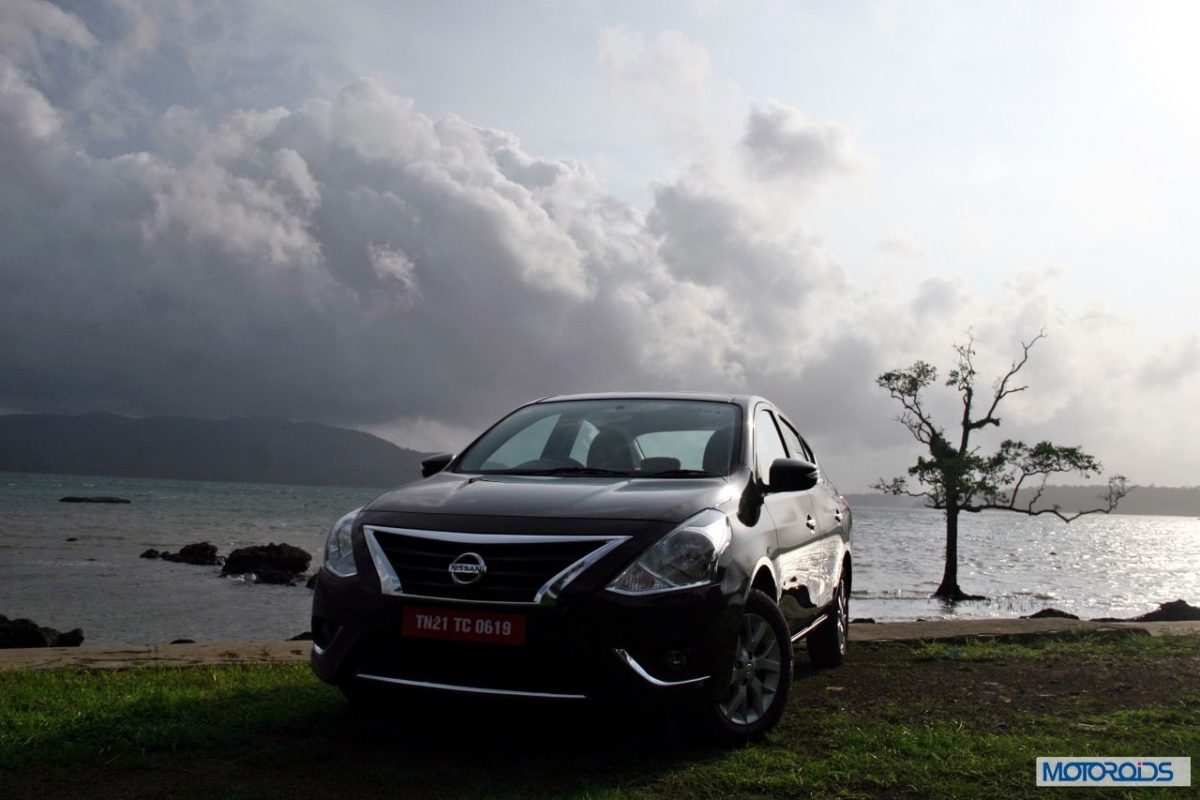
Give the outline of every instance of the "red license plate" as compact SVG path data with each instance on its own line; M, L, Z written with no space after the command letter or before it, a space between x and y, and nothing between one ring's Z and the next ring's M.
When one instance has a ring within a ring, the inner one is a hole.
M402 632L403 636L436 639L479 642L512 645L522 645L525 640L526 615L511 613L406 607L404 611Z

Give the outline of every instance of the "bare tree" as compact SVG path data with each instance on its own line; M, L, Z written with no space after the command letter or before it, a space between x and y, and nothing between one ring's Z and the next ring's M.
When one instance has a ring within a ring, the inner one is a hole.
M988 426L1001 426L997 411L1003 399L1029 388L1015 381L1035 344L1046 336L1044 330L1022 346L1022 355L993 384L990 395L977 396L974 339L969 333L967 343L953 345L957 360L944 383L961 395L962 410L955 443L934 422L923 401L922 392L937 381L937 369L921 360L909 367L880 374L876 381L904 408L898 420L927 450L908 471L908 477L915 478L922 491L910 491L905 476L877 482L873 488L892 494L926 498L930 507L945 510L946 530L945 566L942 581L933 596L951 602L982 598L963 593L957 582L958 542L958 518L961 511L974 513L990 509L1034 515L1051 514L1068 523L1085 514L1111 513L1128 491L1124 475L1109 478L1107 492L1099 497L1100 507L1067 513L1057 505L1037 509L1050 475L1075 472L1086 478L1101 474L1101 462L1078 447L1060 446L1045 441L1032 445L1005 439L994 453L984 454L971 445L972 434ZM987 410L979 417L974 407L978 400Z

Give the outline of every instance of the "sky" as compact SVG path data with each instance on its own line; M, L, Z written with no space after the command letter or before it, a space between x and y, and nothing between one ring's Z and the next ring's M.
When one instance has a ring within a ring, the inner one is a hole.
M1028 389L1007 399L982 447L1006 437L1079 445L1136 484L1200 485L1200 332L1195 321L1200 243L1199 5L1185 2L789 2L770 0L334 2L175 2L6 0L0 7L0 412L279 417L356 427L420 450L454 450L519 403L559 392L666 389L764 394L792 415L843 492L901 473L919 452L875 376L923 358L946 372L954 343L973 337L984 388L1044 329L1021 376ZM957 399L932 388L929 403L952 426Z

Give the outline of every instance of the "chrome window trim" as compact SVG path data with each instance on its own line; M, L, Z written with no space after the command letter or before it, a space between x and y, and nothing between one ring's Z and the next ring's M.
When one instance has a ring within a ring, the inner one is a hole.
M614 648L614 652L621 661L646 682L656 687L664 688L697 685L709 680L711 676L706 676L678 681L664 681L655 677L645 670L628 651L618 648Z
M593 535L576 536L558 535L515 535L433 531L372 525L363 525L363 535L380 580L381 592L385 595L443 602L512 606L550 606L555 604L561 591L590 566L631 538L627 536ZM603 543L548 579L538 590L531 601L504 601L411 594L405 593L398 576L376 538L376 532L397 534L410 537L469 545L478 544L526 544L584 542L599 542Z
M476 694L499 696L512 696L551 699L574 700L586 700L588 696L584 694L539 692L499 689L495 688L469 686L402 679L363 673L357 673L356 678L367 680L420 688Z

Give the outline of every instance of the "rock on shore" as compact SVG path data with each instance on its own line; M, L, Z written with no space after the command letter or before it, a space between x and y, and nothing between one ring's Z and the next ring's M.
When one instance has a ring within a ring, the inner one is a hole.
M234 550L226 557L218 554L216 546L207 542L188 544L177 553L148 549L140 554L141 558L162 560L207 566L223 565L222 575L252 575L256 583L293 585L304 577L312 558L308 552L298 547L284 543L253 546Z
M1095 618L1089 621L1098 622L1167 622L1200 621L1200 608L1192 606L1182 599L1159 604L1159 608L1141 615L1126 618L1108 617ZM1051 607L1047 607L1033 614L1020 617L1020 619L1031 619L1054 618L1078 620L1079 616Z
M1182 599L1162 603L1158 609L1133 618L1134 621L1149 622L1180 621L1193 621L1200 620L1200 609L1190 605Z
M1031 619L1054 618L1071 619L1076 620L1080 619L1077 615L1057 609L1051 607L1047 607L1033 614L1019 617L1022 619Z
M206 566L222 565L224 558L218 555L216 546L207 542L201 542L186 545L177 553L149 549L140 554L140 558L153 559L160 559L172 562Z
M41 626L26 618L11 620L0 614L0 648L79 647L84 639L83 631L79 627L63 634L55 629Z
M222 575L253 573L259 583L292 584L307 571L312 556L302 549L288 544L272 544L255 546L235 550L226 558Z
M128 499L111 496L67 496L60 498L59 502L66 503L95 503L118 504L129 504L132 502Z

